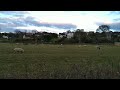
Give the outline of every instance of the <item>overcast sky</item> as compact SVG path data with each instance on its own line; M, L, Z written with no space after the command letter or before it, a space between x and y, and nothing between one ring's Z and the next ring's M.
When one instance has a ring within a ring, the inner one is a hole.
M0 32L10 32L15 30L16 29L23 29L31 30L35 29L39 31L44 31L53 32L57 33L62 32L69 30L74 31L72 30L80 29L84 29L86 31L96 31L99 25L105 24L109 25L111 30L115 31L119 31L120 29L120 11L0 11Z

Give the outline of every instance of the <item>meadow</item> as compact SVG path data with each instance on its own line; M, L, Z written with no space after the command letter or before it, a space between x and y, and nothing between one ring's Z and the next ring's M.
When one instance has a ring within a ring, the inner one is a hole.
M101 49L99 51L95 46L97 45L86 45L88 46L80 45L59 45L41 44L37 45L33 44L23 45L25 44L5 43L0 43L0 79L120 79L120 56L119 51L120 53L120 48L119 46L109 45L101 45ZM23 53L14 53L13 49L16 47L20 47L24 49L26 51Z

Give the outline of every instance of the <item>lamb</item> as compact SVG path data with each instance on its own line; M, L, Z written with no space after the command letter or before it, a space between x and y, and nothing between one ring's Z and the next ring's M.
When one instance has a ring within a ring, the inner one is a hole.
M17 52L23 53L24 51L24 49L20 48L14 48L14 52L16 53Z

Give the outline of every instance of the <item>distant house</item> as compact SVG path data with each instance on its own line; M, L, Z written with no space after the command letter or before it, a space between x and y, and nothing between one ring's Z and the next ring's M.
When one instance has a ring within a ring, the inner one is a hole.
M74 33L72 32L68 33L67 34L67 38L69 39L73 37L74 35Z
M37 34L34 36L38 37L41 35Z
M2 36L4 39L8 39L9 37L4 35Z
M32 37L25 35L23 35L23 39L30 39Z
M85 33L88 35L93 34L94 34L94 31L90 31Z
M67 37L67 34L65 33L59 33L58 37L60 38Z

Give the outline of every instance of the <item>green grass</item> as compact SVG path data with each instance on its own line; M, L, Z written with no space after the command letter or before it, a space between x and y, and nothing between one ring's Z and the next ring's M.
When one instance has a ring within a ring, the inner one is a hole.
M108 45L102 45L101 48L102 46L101 50L97 50L95 46L96 45L92 45L82 46L78 47L78 45L62 45L64 46L56 45L31 45L33 44L25 45L21 44L17 45L16 44L0 43L0 78L3 79L119 79L120 77L120 57L119 53L120 51L120 47L116 46ZM13 50L16 47L20 47L24 49L26 51L25 52L21 54L19 53L14 53Z

